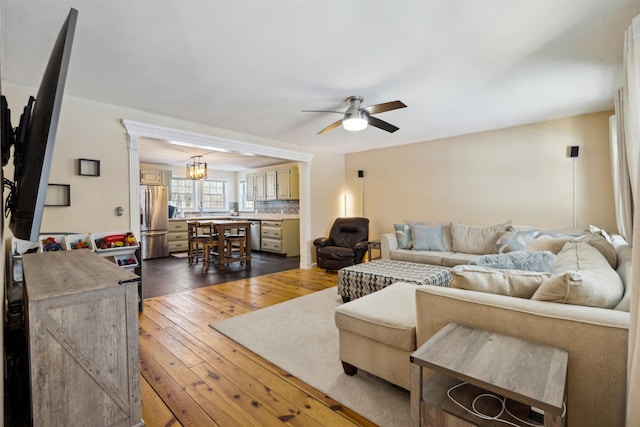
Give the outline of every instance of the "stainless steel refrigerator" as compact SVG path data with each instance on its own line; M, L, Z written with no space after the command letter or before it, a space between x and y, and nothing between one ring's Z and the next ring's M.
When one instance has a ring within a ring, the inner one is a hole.
M142 259L165 257L169 255L168 248L168 188L164 186L143 185L141 188L141 223Z

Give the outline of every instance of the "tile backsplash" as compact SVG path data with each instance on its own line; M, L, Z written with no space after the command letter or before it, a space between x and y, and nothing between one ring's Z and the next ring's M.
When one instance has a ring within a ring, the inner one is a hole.
M299 200L280 200L276 201L255 201L255 213L274 214L299 214Z

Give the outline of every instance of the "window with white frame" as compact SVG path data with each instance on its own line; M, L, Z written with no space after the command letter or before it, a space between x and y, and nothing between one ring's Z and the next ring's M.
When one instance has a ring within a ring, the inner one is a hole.
M227 209L226 205L226 181L222 180L201 180L202 188L201 197L203 210L223 210Z
M171 181L170 202L176 206L183 210L190 210L197 209L196 190L195 181L182 178L172 178Z
M239 203L239 210L241 211L254 210L254 200L247 200L247 184L246 180L239 180L239 198L238 196Z
M171 178L171 185L170 202L184 211L222 211L227 209L227 197L226 188L227 184L226 180L193 180L182 178Z

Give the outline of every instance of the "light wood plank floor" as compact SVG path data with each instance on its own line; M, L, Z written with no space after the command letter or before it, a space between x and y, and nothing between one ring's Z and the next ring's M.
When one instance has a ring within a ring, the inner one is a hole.
M306 270L296 269L202 288L182 293L145 299L143 313L139 315L140 341L142 413L147 426L272 426L276 425L311 426L375 426L371 422L253 353L208 326L210 322L242 314L337 285L337 273L328 273L321 269ZM314 368L311 360L309 370Z

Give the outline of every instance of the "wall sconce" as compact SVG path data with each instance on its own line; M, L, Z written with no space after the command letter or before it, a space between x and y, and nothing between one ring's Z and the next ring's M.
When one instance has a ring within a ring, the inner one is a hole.
M196 180L205 179L207 178L207 166L206 162L202 162L202 156L195 156L191 158L192 163L186 165L186 175L188 179Z

